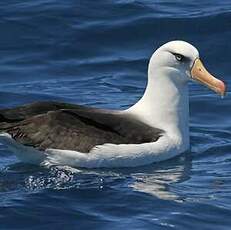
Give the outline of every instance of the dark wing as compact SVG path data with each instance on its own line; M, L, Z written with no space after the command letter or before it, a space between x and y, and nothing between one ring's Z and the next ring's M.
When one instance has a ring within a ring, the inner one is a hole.
M120 144L137 144L157 141L162 134L162 130L153 128L139 121L133 117L124 115L115 111L96 109L75 105L54 103L47 104L40 103L38 108L33 104L34 108L24 107L17 114L16 110L12 110L12 114L9 109L6 113L0 113L5 120L0 125L0 131L8 132L18 142L22 144L32 146L40 150L44 150L50 148L74 150L82 152L89 152L94 146L107 143ZM75 108L70 108L72 106Z
M37 115L46 113L50 111L54 111L62 109L70 109L81 108L82 106L66 103L55 102L51 101L52 102L37 102L30 104L25 105L14 108L0 110L0 123L3 122L9 122L7 123L21 121L27 118Z

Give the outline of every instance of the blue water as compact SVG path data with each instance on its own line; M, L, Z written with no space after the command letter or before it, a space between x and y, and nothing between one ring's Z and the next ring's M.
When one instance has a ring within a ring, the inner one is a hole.
M2 0L0 4L0 108L14 106L39 100L57 100L105 108L126 108L134 103L142 94L145 86L148 60L154 50L160 45L170 40L179 39L188 41L198 48L206 66L215 75L231 84L231 5L229 0L186 1L180 0L171 1L163 0L113 0L81 1L67 0L63 1L51 0ZM190 83L190 121L191 151L177 158L161 163L143 167L112 170L89 170L60 167L44 168L21 163L8 151L4 145L0 145L0 229L125 229L201 229L205 230L230 229L231 219L231 92L223 100L207 89L197 84Z

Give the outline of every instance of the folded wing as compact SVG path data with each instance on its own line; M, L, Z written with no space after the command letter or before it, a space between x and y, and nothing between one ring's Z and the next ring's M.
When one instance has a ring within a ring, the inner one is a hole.
M12 109L0 110L0 132L7 132L18 142L24 145L32 146L40 150L44 150L48 148L72 150L88 153L93 147L107 143L118 144L137 144L157 141L164 131L151 127L141 122L134 117L129 116L117 111L90 108L88 107L70 104L54 102L40 102Z

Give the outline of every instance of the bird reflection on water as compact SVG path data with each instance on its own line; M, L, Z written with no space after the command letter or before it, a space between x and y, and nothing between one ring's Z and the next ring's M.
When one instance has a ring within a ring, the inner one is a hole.
M165 162L144 167L117 169L100 169L93 170L81 169L77 169L65 166L54 166L47 168L43 168L36 166L21 163L11 164L1 169L2 178L1 181L2 188L7 189L9 193L18 193L17 198L21 199L31 193L40 193L47 189L58 190L72 189L77 190L82 190L86 191L93 188L98 190L111 189L122 189L132 188L133 192L140 192L166 200L182 201L182 199L174 190L174 184L183 182L190 178L189 177L191 168L191 158L189 153ZM10 202L12 196L5 196L5 200L1 200L1 202L6 204ZM4 173L8 174L7 178L3 177Z

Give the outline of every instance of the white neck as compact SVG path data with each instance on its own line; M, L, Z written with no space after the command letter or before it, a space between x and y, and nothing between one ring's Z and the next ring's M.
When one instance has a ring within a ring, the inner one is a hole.
M166 134L180 144L187 148L189 145L189 127L188 123L189 115L188 89L187 82L174 82L173 79L177 79L176 75L179 75L179 73L176 69L170 68L166 68L155 72L155 77L153 72L149 69L149 74L148 83L144 94L142 98L134 105L124 112L134 115L147 124L154 127L164 130Z

